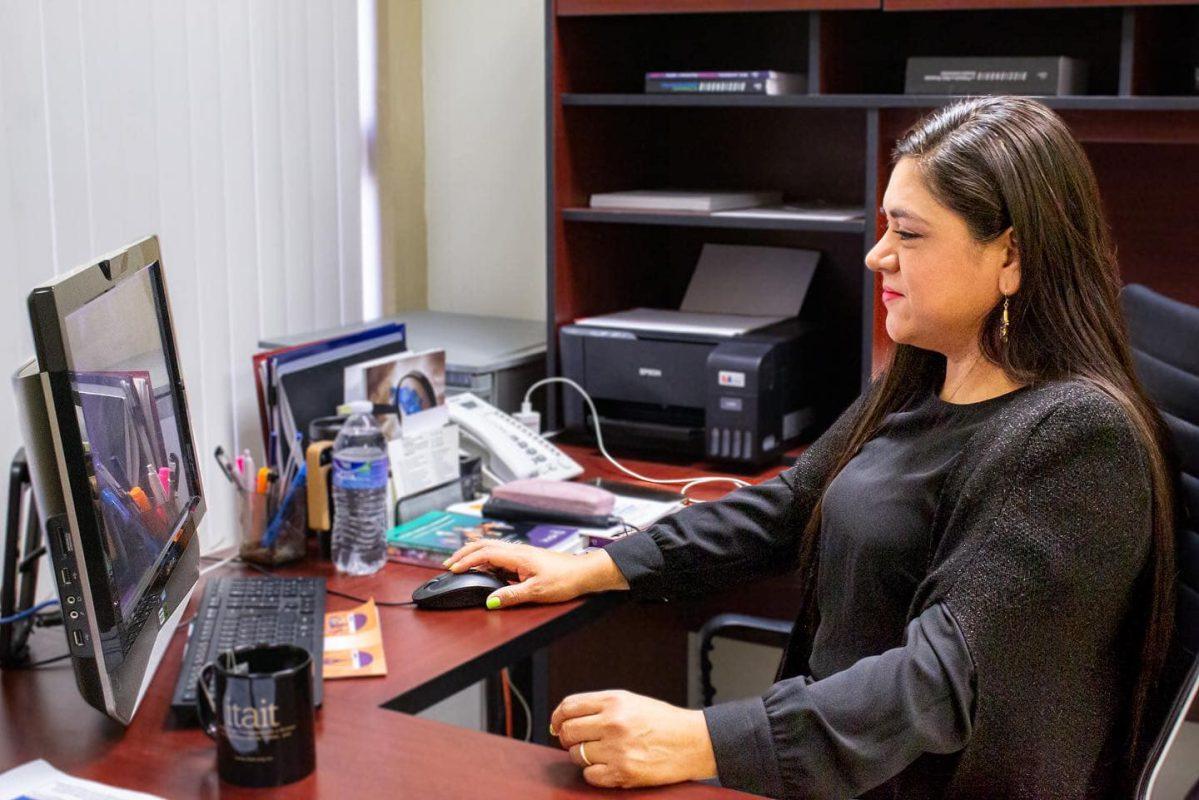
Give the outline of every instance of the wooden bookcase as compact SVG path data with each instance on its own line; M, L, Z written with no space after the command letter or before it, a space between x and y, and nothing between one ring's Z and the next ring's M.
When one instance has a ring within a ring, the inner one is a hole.
M547 0L548 357L551 374L558 373L558 329L578 317L638 305L676 307L704 242L759 244L819 249L824 254L806 304L824 327L829 353L828 400L836 409L846 405L890 354L877 287L862 259L884 228L877 212L888 179L893 142L920 116L953 98L902 95L905 61L911 55L1070 55L1089 62L1088 94L1044 99L1067 120L1090 156L1115 235L1124 281L1142 283L1189 303L1199 303L1199 97L1189 90L1199 36L1199 4L1070 0ZM788 199L820 199L839 204L862 204L866 222L828 224L719 219L699 215L601 212L587 208L590 193L671 186L722 189L770 188L783 190ZM774 97L646 95L641 91L646 70L771 69L808 73L809 94Z

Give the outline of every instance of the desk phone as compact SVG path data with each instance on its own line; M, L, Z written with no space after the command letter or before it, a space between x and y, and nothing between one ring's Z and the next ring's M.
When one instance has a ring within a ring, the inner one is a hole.
M448 396L447 401L451 421L460 426L465 435L463 444L466 449L479 452L491 471L504 482L528 478L564 480L578 476L584 471L580 465L548 441L506 413L469 393Z

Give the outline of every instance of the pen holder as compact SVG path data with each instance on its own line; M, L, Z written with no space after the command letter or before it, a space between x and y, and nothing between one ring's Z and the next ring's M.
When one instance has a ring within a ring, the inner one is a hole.
M295 499L285 507L282 523L273 541L268 544L263 542L273 517L268 506L269 495L240 492L238 496L239 503L238 516L240 532L239 555L243 560L260 564L273 566L300 559L306 555L307 546L306 539L307 524L306 503Z

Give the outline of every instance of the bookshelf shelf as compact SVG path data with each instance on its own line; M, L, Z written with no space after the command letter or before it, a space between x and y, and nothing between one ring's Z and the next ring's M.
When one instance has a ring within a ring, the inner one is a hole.
M579 208L567 208L562 211L562 219L571 222L614 224L671 226L730 229L735 230L769 230L815 232L862 235L865 231L865 224L863 220L845 221L823 221L730 217L716 216L704 213L668 213L648 211L633 211Z
M854 109L933 108L958 100L959 96L879 94L804 94L772 96L620 94L565 93L561 97L562 105L568 107L631 107L732 108L850 108ZM1130 111L1199 111L1199 96L1144 96L1088 95L1043 97L1037 98L1053 109L1070 109Z
M1050 5L1042 0L883 0L884 9L890 11L917 11L950 9L965 10L1000 9L1034 9ZM1053 0L1052 6L1077 8L1096 7L1176 5L1186 2L1186 0L1138 0L1131 2L1124 0Z
M624 0L560 0L557 4L557 16L639 15L669 13L675 14L768 11L803 11L812 10L879 9L881 0L641 0L635 3Z

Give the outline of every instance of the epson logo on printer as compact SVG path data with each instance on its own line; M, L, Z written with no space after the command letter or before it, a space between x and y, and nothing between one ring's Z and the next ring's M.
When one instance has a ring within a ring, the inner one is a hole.
M647 367L639 367L638 372L639 376L644 377L650 377L657 378L662 377L662 371L659 369Z

